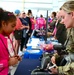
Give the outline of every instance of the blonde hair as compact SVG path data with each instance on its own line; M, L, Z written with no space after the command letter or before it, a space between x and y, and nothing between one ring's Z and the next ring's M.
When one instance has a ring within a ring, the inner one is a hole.
M69 12L74 11L74 1L72 0L70 1L68 1L63 4L60 9L61 10L63 10L67 12L67 13L71 13Z

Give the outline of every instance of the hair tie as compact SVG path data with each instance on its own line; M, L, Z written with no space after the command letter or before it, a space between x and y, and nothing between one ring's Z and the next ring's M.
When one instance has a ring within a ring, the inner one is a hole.
M9 16L15 15L12 13L8 13L8 17Z

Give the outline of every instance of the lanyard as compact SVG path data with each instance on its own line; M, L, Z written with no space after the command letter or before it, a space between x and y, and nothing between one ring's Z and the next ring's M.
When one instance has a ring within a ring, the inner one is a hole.
M7 51L9 53L10 57L12 57L8 49L2 39L3 38L0 38ZM13 45L11 40L9 39L12 45L12 49L13 47ZM14 51L14 50L13 49L13 51Z

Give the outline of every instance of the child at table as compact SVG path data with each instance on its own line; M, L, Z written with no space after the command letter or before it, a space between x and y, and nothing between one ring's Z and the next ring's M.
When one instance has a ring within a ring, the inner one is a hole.
M16 23L16 18L13 13L6 11L4 11L1 7L0 10L0 75L8 75L10 70L9 67L12 66L16 65L20 59L21 58L17 55L15 55L15 53L13 49L13 45L11 40L9 36L15 29Z

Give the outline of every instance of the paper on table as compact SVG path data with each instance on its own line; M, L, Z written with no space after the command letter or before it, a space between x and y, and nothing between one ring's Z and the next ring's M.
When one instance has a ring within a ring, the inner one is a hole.
M31 46L32 45L33 46L37 46L39 44L40 40L36 38L32 38Z
M34 49L40 49L40 46L32 46L32 49L36 48Z
M39 50L27 50L27 52L32 53L39 53L41 51Z
M28 43L27 46L37 46L39 44L40 40L37 38L32 38L31 41L32 39L31 43Z

